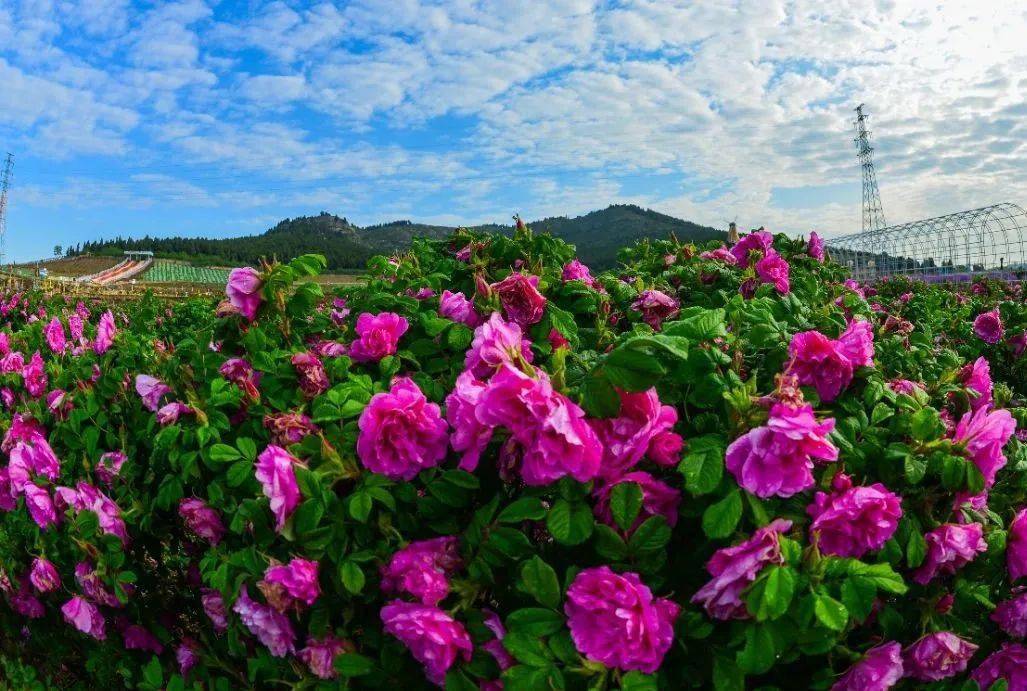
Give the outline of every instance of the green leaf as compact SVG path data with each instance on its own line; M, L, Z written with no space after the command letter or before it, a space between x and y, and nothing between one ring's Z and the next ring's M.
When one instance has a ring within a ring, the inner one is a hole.
M745 675L738 667L734 661L724 657L717 657L714 659L713 674L713 683L715 691L745 691Z
M910 419L910 430L914 439L921 442L935 439L941 437L945 430L944 425L937 410L929 407L925 407L913 414Z
M618 414L620 406L620 399L615 387L607 378L593 373L586 377L580 388L582 398L581 403L583 408L590 417L597 418L609 418L614 417Z
M506 619L506 626L509 631L519 631L530 635L539 636L550 635L564 628L564 619L558 612L545 608L524 608L513 611Z
M352 518L360 522L366 522L372 509L373 500L370 494L364 491L358 491L350 496L349 509L349 513Z
M217 463L226 463L238 460L244 456L234 447L220 443L212 445L208 450L207 455L210 461Z
M622 560L627 556L628 548L622 537L612 528L602 523L596 523L594 531L594 538L593 543L597 553L607 559L613 561L618 561Z
M507 651L520 662L535 667L546 667L550 665L552 660L549 652L538 637L522 631L510 631L504 637L502 642Z
M236 440L236 446L243 457L251 462L255 462L257 455L257 446L253 439L246 437L241 437Z
M555 570L538 556L535 556L523 563L520 574L522 587L541 604L554 609L558 607L561 597L560 585Z
M736 659L739 668L744 672L750 674L762 674L769 670L773 665L776 658L775 641L769 627L765 625L753 625L746 627L745 636L745 644L742 650L737 654Z
M347 560L342 563L340 567L340 578L343 584L349 592L356 594L361 592L365 584L365 576L359 565L352 561Z
M726 538L732 534L741 518L743 509L740 491L734 490L732 492L716 503L708 507L702 516L702 527L707 536L714 539Z
M628 391L644 391L650 388L666 373L666 369L659 359L648 353L633 349L624 344L609 354L603 365L603 370L613 385Z
M860 576L851 576L842 583L841 590L842 601L846 608L857 621L865 621L871 612L875 601L877 590L873 583Z
M926 555L927 547L926 541L923 535L917 529L911 531L906 548L906 557L907 563L910 568L917 568L922 564Z
M638 671L631 671L621 676L621 691L658 691L658 685L656 675L648 675Z
M150 660L143 669L143 678L145 682L156 688L163 687L163 675L161 666L159 660L156 656L152 656Z
M687 490L694 495L701 495L710 493L717 487L721 480L724 468L724 455L726 446L724 442L724 438L718 435L705 435L688 440L687 451L678 467L679 471L685 476Z
M634 523L642 507L643 497L641 486L634 482L621 482L613 486L610 495L610 507L614 520L621 529L625 531L629 530Z
M546 521L548 530L558 542L568 545L577 545L587 540L592 533L594 526L594 520L592 512L587 504L581 500L572 502L561 498L556 501L548 513Z
M827 628L834 631L842 631L848 622L848 611L844 604L825 594L820 593L815 596L814 605L814 613L817 619Z
M226 475L226 481L229 487L237 487L243 484L249 478L254 474L253 466L251 462L244 459L237 461L230 466Z
M798 578L797 573L791 567L775 565L765 569L751 587L746 598L747 610L759 621L772 620L783 616L788 610L793 598Z
M671 530L663 516L652 516L641 524L634 532L629 539L629 548L634 553L648 553L664 549L671 537Z
M334 664L336 670L342 677L354 677L366 675L372 671L374 667L374 662L371 658L355 653L347 653L336 657Z
M523 497L506 506L499 514L496 520L501 523L517 523L526 520L540 520L544 518L546 514L545 508L541 500L535 497Z

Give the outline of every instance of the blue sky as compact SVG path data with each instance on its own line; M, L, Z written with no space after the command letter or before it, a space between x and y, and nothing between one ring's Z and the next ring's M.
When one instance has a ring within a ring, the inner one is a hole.
M722 226L727 220L795 233L843 234L858 227L860 186L851 129L852 107L865 101L872 118L883 203L889 221L899 222L1007 200L1027 206L1027 15L1023 2L780 0L677 2L649 0L361 0L350 2L0 0L0 149L16 154L6 250L17 261L47 255L55 245L120 235L237 235L262 231L284 217L329 210L362 225L403 218L442 223L470 223L582 213L617 202L633 202L698 222Z

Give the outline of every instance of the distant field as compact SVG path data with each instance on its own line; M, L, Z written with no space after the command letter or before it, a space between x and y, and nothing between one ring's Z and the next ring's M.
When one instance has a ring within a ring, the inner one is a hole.
M46 268L50 276L63 276L73 278L97 273L113 267L120 262L123 258L98 256L81 256L48 260L38 262L39 267ZM37 265L36 261L14 266L13 268L16 272L32 276Z
M149 282L219 283L226 283L230 269L193 266L173 260L157 259L151 267L138 278L142 281Z

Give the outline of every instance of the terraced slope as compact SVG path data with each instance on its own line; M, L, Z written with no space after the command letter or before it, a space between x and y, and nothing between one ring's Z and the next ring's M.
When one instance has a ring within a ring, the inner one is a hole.
M196 267L180 262L162 259L156 259L151 267L139 279L143 281L154 282L216 283L225 283L229 273L228 269L204 267Z

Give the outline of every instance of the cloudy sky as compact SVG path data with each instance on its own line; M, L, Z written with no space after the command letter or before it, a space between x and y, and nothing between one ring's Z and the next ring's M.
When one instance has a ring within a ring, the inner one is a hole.
M730 220L799 234L815 228L831 236L859 229L860 184L852 128L853 107L868 104L885 215L893 223L1004 201L1027 202L1027 6L1020 0L694 0L420 0L286 1L0 0L0 149L16 154L7 250L17 260L48 254L54 245L117 235L230 235L262 231L282 217L331 210L361 225L403 218L460 223L578 214L616 202L631 202L720 227Z

